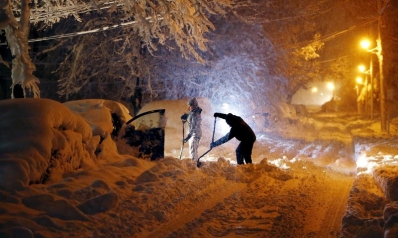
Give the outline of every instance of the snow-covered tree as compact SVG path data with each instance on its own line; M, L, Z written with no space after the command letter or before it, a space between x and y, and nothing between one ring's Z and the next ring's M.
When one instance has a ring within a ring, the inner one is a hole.
M217 29L208 36L211 41L208 51L201 55L205 60L204 65L192 60L188 61L180 58L176 52L170 52L163 49L159 57L150 60L150 64L155 66L151 72L153 82L150 89L148 88L155 99L174 99L193 96L210 98L214 105L225 103L229 103L236 108L255 109L254 107L260 108L267 105L274 96L272 92L277 90L276 84L268 77L269 73L263 57L273 57L274 52L271 42L261 34L262 30L261 25L246 23L239 19L234 15L230 15L226 18L218 17L214 17L211 19ZM273 99L278 100L278 96Z
M324 44L321 38L320 29L320 25L317 19L317 15L321 13L327 2L312 1L310 0L288 2L280 0L276 0L271 2L260 2L256 9L258 18L262 16L267 16L258 21L262 23L265 35L270 39L278 53L274 58L268 60L267 62L271 70L271 74L280 78L279 93L283 95L283 100L290 102L294 94L301 88L306 88L310 82L319 81L321 77L319 74L320 70L320 66L319 62L320 52Z
M93 35L85 39L79 39L77 45L70 49L66 61L73 62L68 68L72 71L61 79L62 93L67 94L74 92L91 78L102 72L96 72L91 77L90 72L83 72L81 63L86 62L89 57L98 57L107 50L120 54L130 47L131 41L150 52L156 51L158 44L166 44L168 40L174 42L183 56L193 55L197 60L202 61L197 51L206 49L204 34L215 28L209 20L207 14L224 14L226 8L232 7L235 2L227 0L213 1L191 0L158 1L144 0L136 1L132 0L122 1L80 1L64 0L46 1L36 0L32 2L25 0L20 0L10 1L2 1L0 28L6 32L7 41L14 57L12 68L12 76L14 85L20 83L25 87L32 89L35 96L39 97L39 90L37 86L38 80L33 74L34 68L28 53L28 35L30 23L45 27L50 27L66 18L71 16L76 21L84 24L80 32L72 32L66 35L50 38L53 39L95 32L101 32L122 28L120 36L107 37L105 32L103 36ZM84 52L84 45L95 37L103 37L97 48L101 52ZM122 42L112 46L104 45L108 41L118 41ZM130 51L131 57L134 61L134 52ZM83 16L90 13L90 17ZM129 72L135 72L132 68Z
M34 97L39 97L40 93L39 89L37 85L39 81L33 74L35 67L29 55L28 36L30 21L29 1L24 0L19 3L19 23L16 19L13 12L13 3L9 0L4 0L0 2L1 6L0 9L0 29L4 30L10 50L13 56L12 65L12 71L13 87L18 84L22 85L22 88L27 88L32 90Z

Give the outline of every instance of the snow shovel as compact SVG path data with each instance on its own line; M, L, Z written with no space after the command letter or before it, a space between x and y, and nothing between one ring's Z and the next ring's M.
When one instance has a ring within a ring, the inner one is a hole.
M184 139L185 135L184 131L185 125L184 125L186 121L187 120L182 120L182 142L183 140L181 148L180 153L179 159L181 160L182 152L183 154L184 143Z
M212 148L211 148L208 150L199 157L198 158L197 163L197 167L199 168L201 164L200 160L199 162L200 158L201 158L206 155L206 154L212 150ZM212 144L214 141L214 137L216 125L216 116L214 119L214 124L212 138Z

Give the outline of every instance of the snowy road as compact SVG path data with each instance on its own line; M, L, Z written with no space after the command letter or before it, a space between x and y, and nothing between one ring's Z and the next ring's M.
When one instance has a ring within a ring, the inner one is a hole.
M168 211L167 218L164 222L142 221L142 226L147 228L134 237L235 237L239 236L250 237L338 237L341 224L341 219L345 212L347 197L353 181L353 177L314 166L310 163L301 161L290 165L290 169L284 172L266 165L256 165L257 168L241 167L234 172L235 178L228 177L235 168L226 168L225 178L221 178L216 164L211 164L191 174L192 181L196 187L191 196L182 189L178 202L170 204L157 204L159 210L163 206L170 206L174 208ZM188 181L180 181L175 184L167 184L172 191L175 185L182 188L190 186Z
M306 223L305 229L306 231L307 237L340 237L341 222L342 218L346 211L347 203L347 199L353 183L354 179L353 177L349 177L335 174L331 177L329 177L327 182L328 186L325 186L326 192L314 197L315 201L315 204L322 204L323 209L319 209L318 207L314 207L308 211L307 217L309 218ZM318 226L314 226L314 224L318 223L320 224ZM309 234L313 234L312 236Z
M200 202L193 204L189 206L183 211L179 211L176 218L170 221L160 225L159 227L146 237L150 238L163 237L167 237L167 235L179 230L183 229L187 224L192 222L197 219L200 219L202 215L205 211L214 207L219 203L224 203L225 199L234 194L239 193L241 189L245 188L247 186L244 184L235 184L231 186L225 183L224 186L218 187L216 188L220 191L214 191L214 189L210 189L213 191L207 193L209 197Z

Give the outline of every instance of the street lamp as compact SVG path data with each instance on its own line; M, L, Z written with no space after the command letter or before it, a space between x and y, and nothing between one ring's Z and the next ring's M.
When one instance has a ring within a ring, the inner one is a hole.
M386 111L386 105L384 81L383 70L383 59L381 42L380 37L380 29L379 32L378 38L376 41L376 47L372 49L369 49L369 48L371 44L369 40L361 40L360 44L366 51L377 55L379 63L379 67L380 87L380 105L381 127L381 132L385 132L387 128ZM372 61L371 59L371 64L369 72L371 76L371 81L373 81L372 72ZM371 102L373 102L373 89L372 92L372 98ZM373 82L371 82L372 86L372 90L373 88ZM373 110L371 116L373 117Z
M365 39L361 41L360 44L362 48L367 49L369 48L371 44L369 40Z
M363 80L362 77L358 76L356 79L356 83L363 85L361 84L363 84Z
M318 90L318 88L317 87L313 87L311 90L312 93L316 93Z
M367 73L369 71L366 71L366 67L363 65L359 65L358 68L359 71L363 73Z

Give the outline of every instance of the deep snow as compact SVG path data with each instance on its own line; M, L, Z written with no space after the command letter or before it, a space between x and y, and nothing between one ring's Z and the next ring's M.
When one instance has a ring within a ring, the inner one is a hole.
M149 161L137 158L130 154L119 153L125 147L123 139L110 137L113 128L110 113L115 111L124 123L131 118L127 109L119 103L105 100L82 100L63 104L47 99L15 99L0 101L0 237L247 237L384 237L396 237L398 206L393 202L398 200L396 170L398 158L397 137L380 133L378 120L369 121L357 115L315 114L297 115L293 107L285 104L273 109L272 116L278 115L277 120L270 120L269 127L254 126L258 138L253 151L253 165L236 166L234 151L238 141L231 141L214 149L203 158L204 166L198 169L187 156L187 147L182 160L178 159L181 143L182 126L179 118L186 110L186 100L154 102L145 106L142 111L165 107L167 120L165 158L158 161ZM211 138L215 111L208 100L202 98L199 102L204 111L204 135L199 152L207 151ZM216 126L216 138L224 134L226 128L221 119ZM390 134L395 134L396 121L391 119Z

